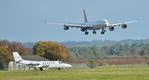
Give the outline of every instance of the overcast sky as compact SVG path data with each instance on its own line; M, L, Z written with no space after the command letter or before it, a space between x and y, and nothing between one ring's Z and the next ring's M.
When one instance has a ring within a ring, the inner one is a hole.
M65 41L81 41L102 40L113 40L134 39L149 39L149 9L148 11L149 5L149 0L0 0L0 38L1 40L5 39L13 41L19 41L23 42L34 41L43 41L45 40L62 42ZM79 29L71 29L67 31L63 31L63 26L49 25L43 23L43 20L46 20L52 23L67 23L71 22L75 23L79 23L83 22L83 9L86 9L87 17L88 17L88 21L94 21L98 20L107 19L111 23L117 23L125 21L133 20L139 18L139 22L131 24L129 24L127 29L124 30L120 27L118 27L112 32L108 30L105 34L106 35L101 35L99 30L96 35L93 35L91 31L88 36L84 35Z

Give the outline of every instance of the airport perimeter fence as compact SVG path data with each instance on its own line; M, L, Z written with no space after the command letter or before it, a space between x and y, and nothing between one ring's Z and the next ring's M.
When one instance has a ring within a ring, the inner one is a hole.
M89 68L96 68L98 66L113 65L148 65L149 63L149 57L108 57L104 58L73 58L68 61L68 63L72 65L72 69L81 69L86 68L84 69ZM16 64L12 61L10 61L8 66L8 70L33 70L33 68L30 68L26 66L21 66Z

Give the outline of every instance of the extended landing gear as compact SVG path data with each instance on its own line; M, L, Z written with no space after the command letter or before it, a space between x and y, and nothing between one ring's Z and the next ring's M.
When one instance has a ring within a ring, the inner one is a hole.
M106 30L102 29L101 33L102 35L105 34ZM87 35L90 33L87 31L86 30L84 34ZM95 34L96 34L96 31L94 29L92 33Z
M88 35L90 33L87 31L86 30L85 35Z
M103 35L106 31L107 30L102 29L101 34Z
M90 33L87 31L85 31L85 35L88 35ZM96 31L94 29L93 34L96 34Z
M43 71L43 68L42 67L38 68L41 70L39 71Z
M93 34L96 34L96 31L94 29Z

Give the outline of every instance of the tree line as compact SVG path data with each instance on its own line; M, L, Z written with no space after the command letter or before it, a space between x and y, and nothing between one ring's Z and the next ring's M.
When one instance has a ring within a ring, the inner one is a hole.
M126 44L128 43L122 44L119 43L111 46L105 46L101 47L97 46L81 47L78 46L69 48L71 55L76 58L96 58L111 57L117 57L119 56L124 57L128 57L132 56L130 57L145 56L149 56L149 43L140 43Z
M80 46L68 47L67 48L63 45L60 45L60 44L56 42L46 41L41 41L34 43L33 47L32 48L28 48L24 47L23 43L19 42L10 41L6 40L0 40L0 69L7 68L8 63L13 60L12 53L13 51L17 51L18 52L22 55L38 55L46 58L50 60L58 60L67 61L71 58L96 58L113 57L130 57L145 56L149 56L149 43L137 43L137 42L132 44L124 43L123 44L119 43L113 45L103 46L94 45L90 46L83 46L85 47Z

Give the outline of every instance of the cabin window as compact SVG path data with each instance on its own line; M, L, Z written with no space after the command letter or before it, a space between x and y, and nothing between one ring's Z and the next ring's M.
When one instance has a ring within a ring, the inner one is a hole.
M59 65L60 64L63 62L59 61Z

